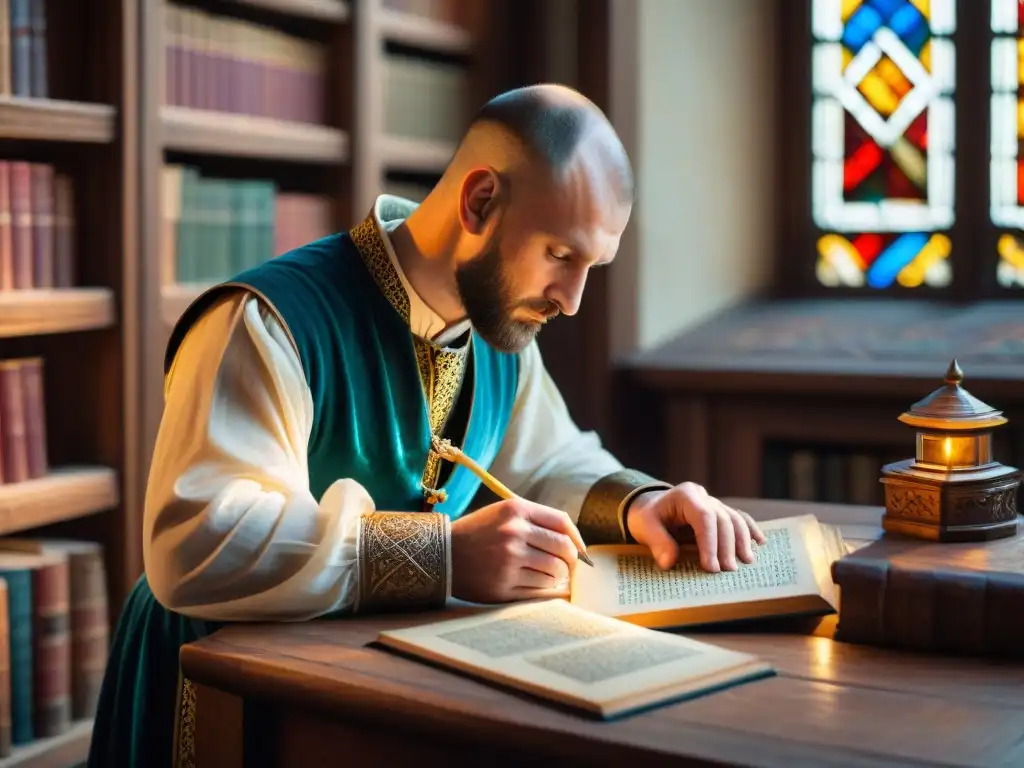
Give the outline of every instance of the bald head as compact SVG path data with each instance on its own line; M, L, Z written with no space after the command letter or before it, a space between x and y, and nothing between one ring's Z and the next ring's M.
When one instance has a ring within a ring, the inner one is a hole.
M551 176L556 183L562 180L584 152L592 164L597 163L617 194L619 202L632 204L634 188L632 171L627 154L608 119L594 103L574 89L554 84L539 84L508 91L493 98L478 111L468 128L452 164L457 174L467 165L486 163L501 171L512 171L524 165Z
M421 249L435 241L455 270L451 295L487 343L505 351L517 351L528 344L546 321L558 314L572 315L578 310L589 271L612 263L633 205L633 178L627 154L609 121L596 105L571 88L544 84L519 89L496 96L478 112L438 185L406 223Z

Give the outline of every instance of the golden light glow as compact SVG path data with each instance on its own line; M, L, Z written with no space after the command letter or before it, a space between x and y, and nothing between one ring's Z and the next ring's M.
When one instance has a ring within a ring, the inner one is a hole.
M916 459L920 463L954 469L974 467L991 462L991 434L946 435L918 433Z

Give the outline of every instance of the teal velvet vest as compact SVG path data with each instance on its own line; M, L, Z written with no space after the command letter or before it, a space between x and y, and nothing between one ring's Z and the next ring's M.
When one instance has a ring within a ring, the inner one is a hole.
M308 446L309 489L317 499L338 478L353 478L367 489L379 511L418 511L424 507L423 479L432 431L411 332L406 321L382 290L400 284L391 264L376 263L376 278L365 260L374 256L360 252L349 233L338 233L307 245L244 272L230 282L205 292L185 313L173 332L164 365L168 370L186 331L216 296L232 287L245 287L261 296L278 316L296 346L313 402L314 418ZM469 407L464 434L448 436L483 467L490 466L500 447L512 410L518 382L518 357L495 350L473 332L460 403ZM455 519L464 513L481 485L478 478L460 465L449 473L443 488L448 498L433 509ZM380 277L385 267L391 274Z

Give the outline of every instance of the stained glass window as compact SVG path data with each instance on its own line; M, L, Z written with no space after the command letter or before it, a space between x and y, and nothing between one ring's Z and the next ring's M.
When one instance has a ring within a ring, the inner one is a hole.
M816 275L822 285L880 289L895 285L908 287L948 285L952 278L949 230L954 220L954 124L955 50L951 36L955 30L955 0L812 0L812 82L813 219L818 230Z
M990 201L992 223L1002 230L997 241L998 255L997 280L1004 287L1024 287L1024 238L1019 234L1024 225L1024 157L1020 156L1021 139L1024 135L1024 45L1024 7L1019 0L992 0L991 22L993 37L991 56L991 140Z

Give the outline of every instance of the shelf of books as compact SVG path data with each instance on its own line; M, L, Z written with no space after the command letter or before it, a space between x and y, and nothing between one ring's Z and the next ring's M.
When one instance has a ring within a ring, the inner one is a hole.
M74 765L85 761L100 683L107 658L110 620L141 567L132 539L136 510L123 505L124 487L134 476L124 457L131 455L129 377L134 355L124 317L135 250L130 234L135 217L125 182L131 136L121 117L133 110L134 95L128 93L134 49L120 32L134 24L133 2L125 0L0 0L0 251L0 766Z
M159 324L167 331L204 287L354 222L366 214L364 202L382 190L421 201L451 158L469 115L473 23L465 0L362 0L350 6L325 0L248 0L229 4L161 2L160 22L151 36L164 47L161 58L151 60L165 95L155 108L160 129L157 235ZM355 151L370 180L367 195L355 193L348 162ZM377 57L363 72L355 69L358 47L367 45ZM358 110L377 110L369 122L351 119ZM353 138L354 123L381 127ZM357 14L375 18L375 24L354 24ZM374 34L374 41L355 41L359 34ZM378 82L356 84L364 77L378 78Z
M162 56L150 58L163 84L163 102L156 106L160 128L157 192L159 199L158 245L159 320L166 332L202 288L333 231L340 225L338 201L350 152L348 127L341 119L346 93L331 65L344 58L349 5L333 0L248 0L227 4L193 4L161 3L160 26L151 42L162 45Z
M384 53L381 69L383 96L382 132L377 147L383 191L419 201L427 194L451 158L473 110L471 85L474 74L474 31L480 27L479 9L465 0L382 0L379 25L380 47Z

